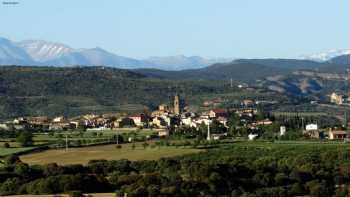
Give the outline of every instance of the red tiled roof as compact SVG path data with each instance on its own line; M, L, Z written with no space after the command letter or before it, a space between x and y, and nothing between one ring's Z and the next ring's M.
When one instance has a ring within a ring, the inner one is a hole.
M222 109L213 109L212 111L215 113L221 113L219 114L223 113L227 113L226 110Z
M339 130L330 131L334 134L339 135L344 135L349 134L345 131Z

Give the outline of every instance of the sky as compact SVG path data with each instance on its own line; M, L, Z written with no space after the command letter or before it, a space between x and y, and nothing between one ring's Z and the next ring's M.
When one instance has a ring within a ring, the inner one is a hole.
M16 41L28 39L39 39L64 43L74 48L87 48L100 47L120 55L137 58L145 58L150 56L195 55L211 58L218 57L247 58L291 58L303 55L326 51L332 49L345 49L350 48L350 0L345 0L0 0L0 36ZM5 2L17 2L17 4L9 4Z

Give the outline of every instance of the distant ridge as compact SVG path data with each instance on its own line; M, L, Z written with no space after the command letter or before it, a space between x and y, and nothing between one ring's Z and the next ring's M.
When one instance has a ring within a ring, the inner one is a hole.
M108 66L118 68L130 69L141 68L151 68L167 70L171 70L194 69L206 67L214 63L231 61L232 59L225 58L207 59L197 56L190 56L190 57L182 55L163 57L152 57L142 60L117 55L98 47L87 49L74 49L67 45L60 43L44 41L45 40L26 40L19 42L14 42L4 38L0 38L0 65L9 65L13 64L18 65L58 66L62 67L67 66L74 66L78 65L85 66Z
M42 40L26 40L19 42L14 42L0 36L0 65L19 65L26 66L30 65L39 66L53 66L60 67L83 66L106 66L115 68L130 69L151 69L146 72L154 76L160 74L165 75L158 70L171 71L177 71L198 70L182 76L194 76L202 78L213 78L213 76L204 76L205 70L212 69L210 66L217 64L228 64L234 67L238 78L243 78L238 74L248 75L241 72L255 72L261 70L267 71L268 69L274 73L276 69L282 70L308 69L331 68L332 66L338 70L347 69L350 65L350 50L334 50L327 52L303 57L299 59L284 59L276 58L254 59L244 59L222 58L207 59L199 56L188 56L180 55L161 57L154 56L146 59L137 59L114 54L99 47L84 49L75 49L65 44L54 42L50 42ZM228 66L223 66L219 69L228 69L233 70ZM237 65L251 65L247 68L241 67ZM222 76L226 76L228 73L222 73ZM157 73L150 73L151 70ZM249 69L250 67L255 69ZM211 73L206 74L211 75Z
M324 62L328 61L336 57L345 55L349 55L350 53L350 49L334 49L325 52L317 53L309 55L305 55L301 56L302 59L311 60L313 61Z

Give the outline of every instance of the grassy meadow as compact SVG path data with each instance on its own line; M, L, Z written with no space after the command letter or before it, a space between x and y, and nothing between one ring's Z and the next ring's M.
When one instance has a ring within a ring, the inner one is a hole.
M14 148L6 148L0 147L0 157L7 156L7 155L16 154L18 153L27 151L33 149L33 147L28 147L18 148L20 147Z

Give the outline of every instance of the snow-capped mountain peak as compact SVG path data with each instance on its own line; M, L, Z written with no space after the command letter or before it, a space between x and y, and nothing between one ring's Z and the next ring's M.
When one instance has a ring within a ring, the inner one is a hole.
M3 64L8 65L21 63L27 65L32 64L33 62L30 56L21 48L14 43L7 39L3 38L0 37L0 64L5 65Z
M306 55L302 56L302 59L304 59L316 61L322 62L331 60L331 59L339 56L346 55L350 54L350 49L334 49L325 52L317 53L309 55Z
M202 68L210 65L214 63L231 61L233 59L223 59L219 58L215 59L208 59L197 56L188 56L182 55L163 57L153 57L146 59L137 59L121 56L108 51L100 47L75 49L64 44L39 40L27 40L19 42L14 42L0 37L0 65L9 65L13 64L18 65L58 66L72 66L76 65L93 66L97 66L101 65L127 69L144 68L152 68L166 70L177 70Z
M42 62L60 57L65 54L69 53L73 51L73 49L66 45L59 43L49 42L41 40L24 40L26 41L19 42L18 45L24 49L25 49L28 54L36 61Z

